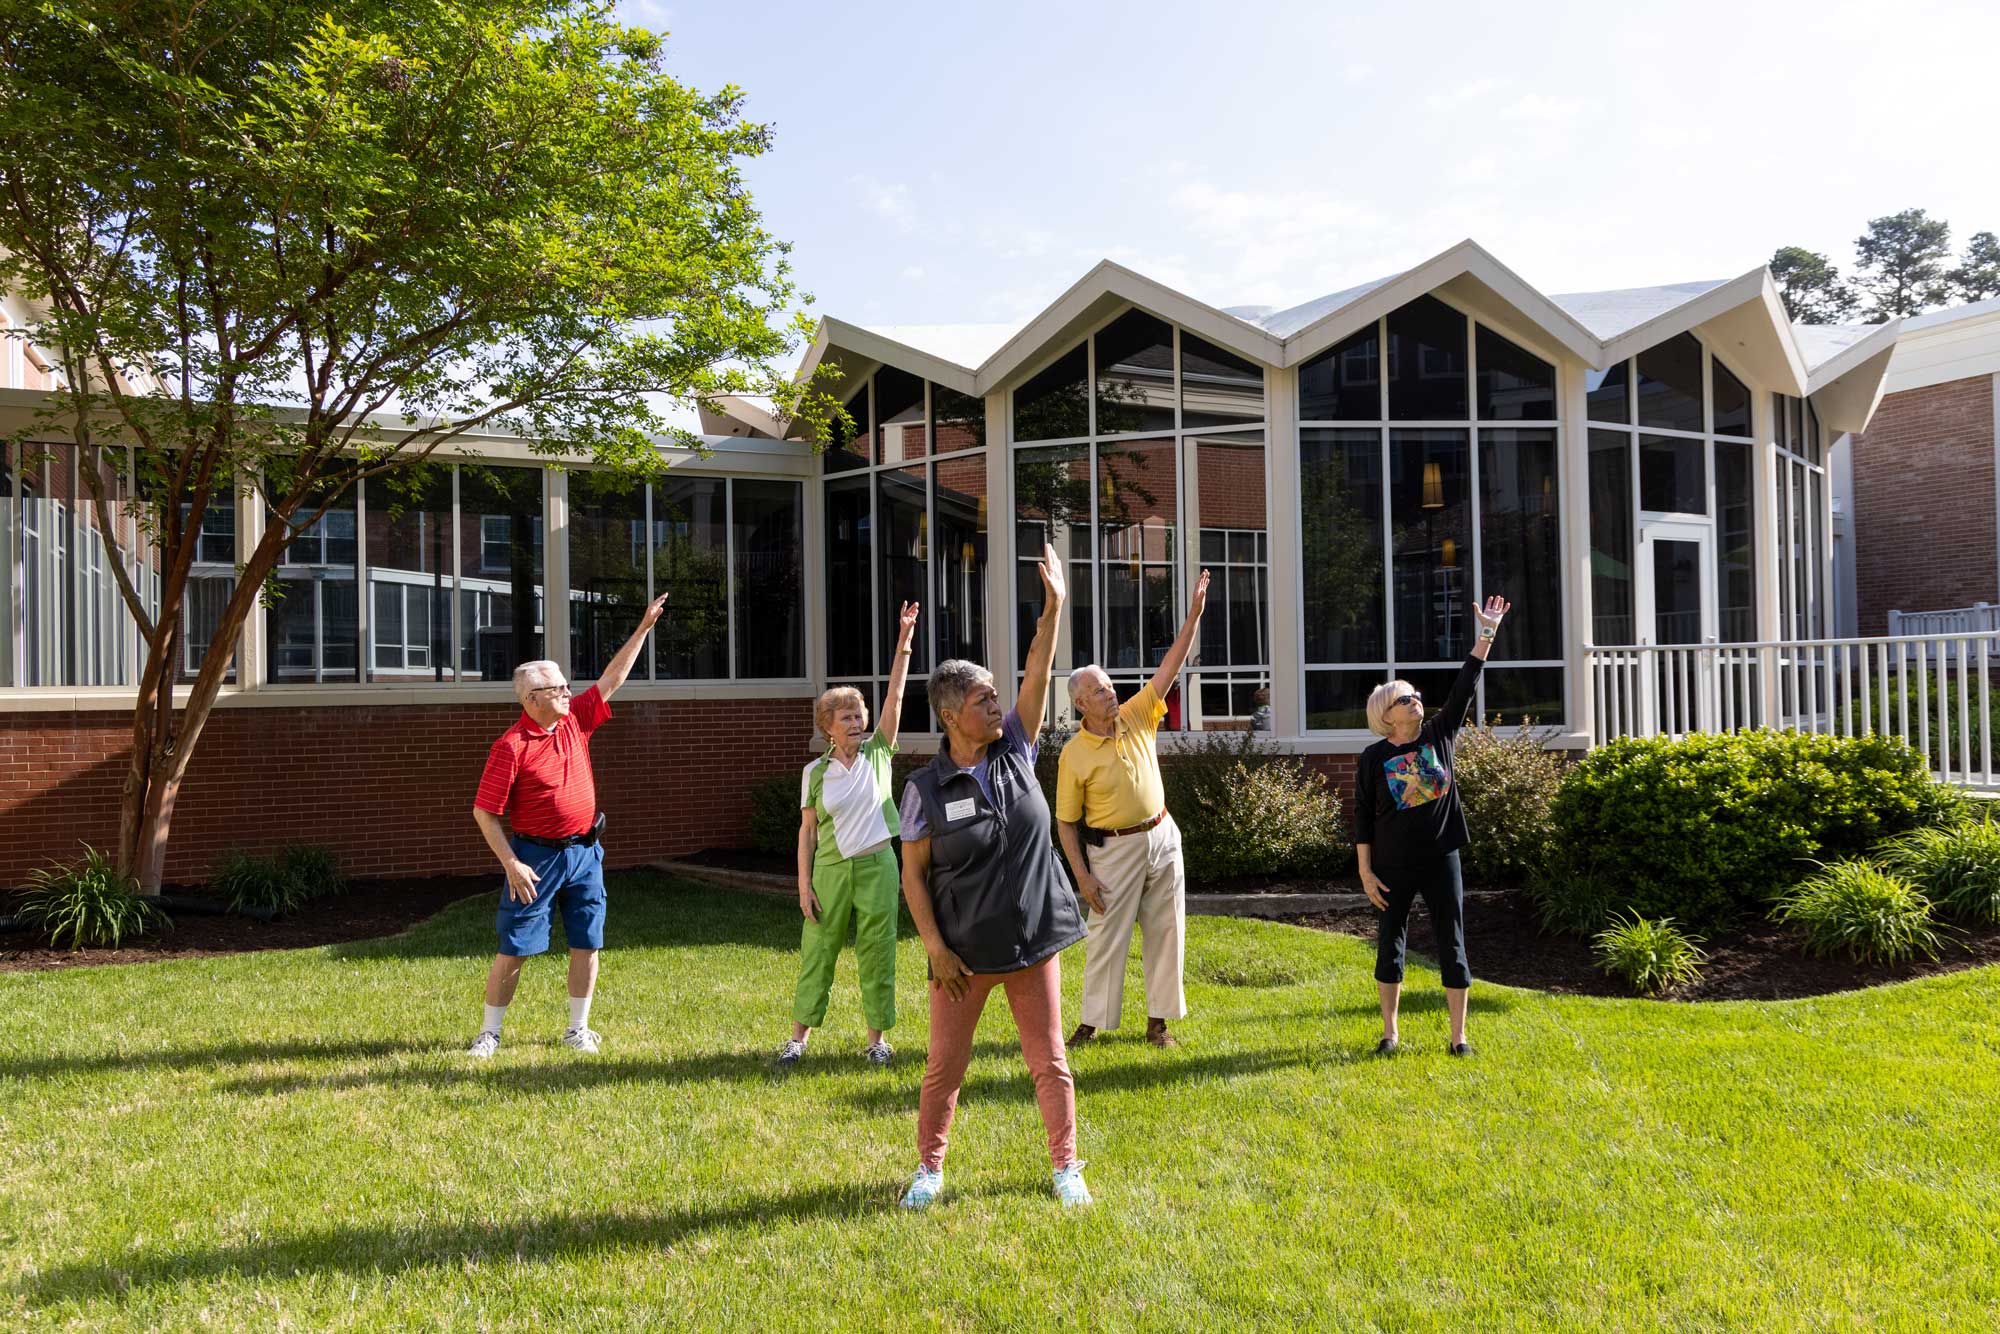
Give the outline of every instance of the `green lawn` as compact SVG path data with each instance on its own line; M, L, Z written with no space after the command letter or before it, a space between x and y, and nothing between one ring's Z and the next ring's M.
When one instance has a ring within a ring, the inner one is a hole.
M528 968L500 1057L478 1066L457 1053L475 1029L492 908L466 903L403 938L359 946L0 978L0 1326L341 1328L432 1327L1041 1328L1898 1328L2000 1324L2000 1049L1991 1024L2000 970L1979 969L1867 993L1777 1004L1670 1005L1475 988L1472 1062L1446 1057L1441 992L1413 968L1399 1061L1366 1059L1377 1030L1367 944L1281 925L1196 918L1189 927L1190 1016L1178 1052L1145 1048L1135 960L1124 1032L1075 1053L1081 1141L1096 1209L1065 1216L1050 1197L1043 1137L1004 1003L991 1003L955 1130L944 1201L926 1217L892 1207L911 1166L926 1013L921 949L904 941L899 1063L887 1073L863 1066L851 958L844 959L830 1022L798 1074L774 1077L767 1060L785 1031L798 927L788 906L636 873L614 877L611 940L593 1023L607 1038L597 1059L560 1048L562 968L550 958ZM1066 957L1067 1013L1074 1019L1083 954Z

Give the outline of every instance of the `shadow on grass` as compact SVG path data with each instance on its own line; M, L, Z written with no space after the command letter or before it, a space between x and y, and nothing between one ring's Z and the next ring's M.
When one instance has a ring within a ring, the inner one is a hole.
M435 1044L395 1040L371 1040L322 1042L294 1040L290 1041L235 1043L209 1047L185 1047L162 1050L74 1057L59 1056L0 1059L0 1078L35 1078L110 1071L161 1069L196 1069L206 1066L244 1065L287 1060L323 1060L369 1058L436 1050Z
M884 1182L878 1186L843 1186L749 1196L719 1206L653 1213L617 1211L554 1216L525 1222L464 1223L417 1227L334 1227L237 1245L188 1250L148 1250L51 1268L16 1284L15 1291L34 1304L121 1294L134 1288L184 1284L236 1277L280 1279L300 1274L341 1274L372 1278L421 1266L462 1266L475 1263L547 1262L611 1248L667 1249L699 1235L821 1218L861 1219L893 1211L900 1182Z
M1072 1072L1079 1100L1104 1092L1141 1090L1186 1081L1223 1081L1306 1065L1343 1064L1359 1059L1359 1054L1332 1050L1313 1054L1294 1049L1249 1051L1193 1056L1184 1051L1154 1056L1150 1047L1143 1056L1111 1065L1098 1065L1094 1060L1080 1070L1072 1060ZM961 1102L1035 1102L1033 1080L1023 1065L1005 1074L971 1070L961 1087ZM918 1089L902 1085L882 1085L835 1094L858 1111L869 1116L894 1115L914 1110ZM1019 1061L1019 1047L1007 1049Z
M537 1095L617 1084L664 1084L765 1082L780 1078L771 1055L763 1052L722 1052L667 1058L623 1060L601 1056L526 1065L490 1064L457 1055L450 1064L342 1072L324 1075L302 1074L232 1080L220 1086L223 1091L253 1096L282 1096L309 1091L333 1091L390 1086L433 1088L476 1087L484 1091Z
M606 953L614 956L621 951L646 948L694 948L716 945L747 946L783 952L798 950L800 917L794 903L723 890L651 871L623 871L607 876ZM464 900L400 935L331 946L334 958L364 960L446 957L492 957L496 947L494 915L499 892ZM552 911L551 952L559 955L567 950L559 905Z

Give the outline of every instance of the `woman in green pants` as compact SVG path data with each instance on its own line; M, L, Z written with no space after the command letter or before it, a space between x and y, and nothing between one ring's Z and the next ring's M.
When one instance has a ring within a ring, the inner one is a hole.
M890 842L900 829L890 770L919 605L902 605L898 642L878 728L869 736L867 703L854 687L834 687L822 694L815 707L815 723L830 744L826 754L804 766L797 862L802 927L801 964L792 1013L792 1034L778 1052L779 1067L791 1067L804 1055L811 1031L824 1021L837 958L852 919L868 1043L864 1054L871 1063L887 1066L894 1052L882 1035L895 1023L894 959L899 903L899 868Z

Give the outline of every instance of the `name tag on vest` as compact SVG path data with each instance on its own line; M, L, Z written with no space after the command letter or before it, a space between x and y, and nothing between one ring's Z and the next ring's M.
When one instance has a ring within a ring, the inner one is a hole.
M945 817L948 821L957 821L972 817L976 811L976 801L969 799L947 802L944 807Z

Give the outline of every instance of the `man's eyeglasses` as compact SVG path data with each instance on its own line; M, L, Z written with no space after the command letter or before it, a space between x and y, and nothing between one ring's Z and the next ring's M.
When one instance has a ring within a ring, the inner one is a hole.
M1422 697L1419 692L1411 692L1400 696L1393 701L1392 707L1403 707L1415 702L1421 702Z
M546 693L550 693L563 696L571 696L571 689L567 684L563 685L546 686L531 689L528 694L532 695Z

